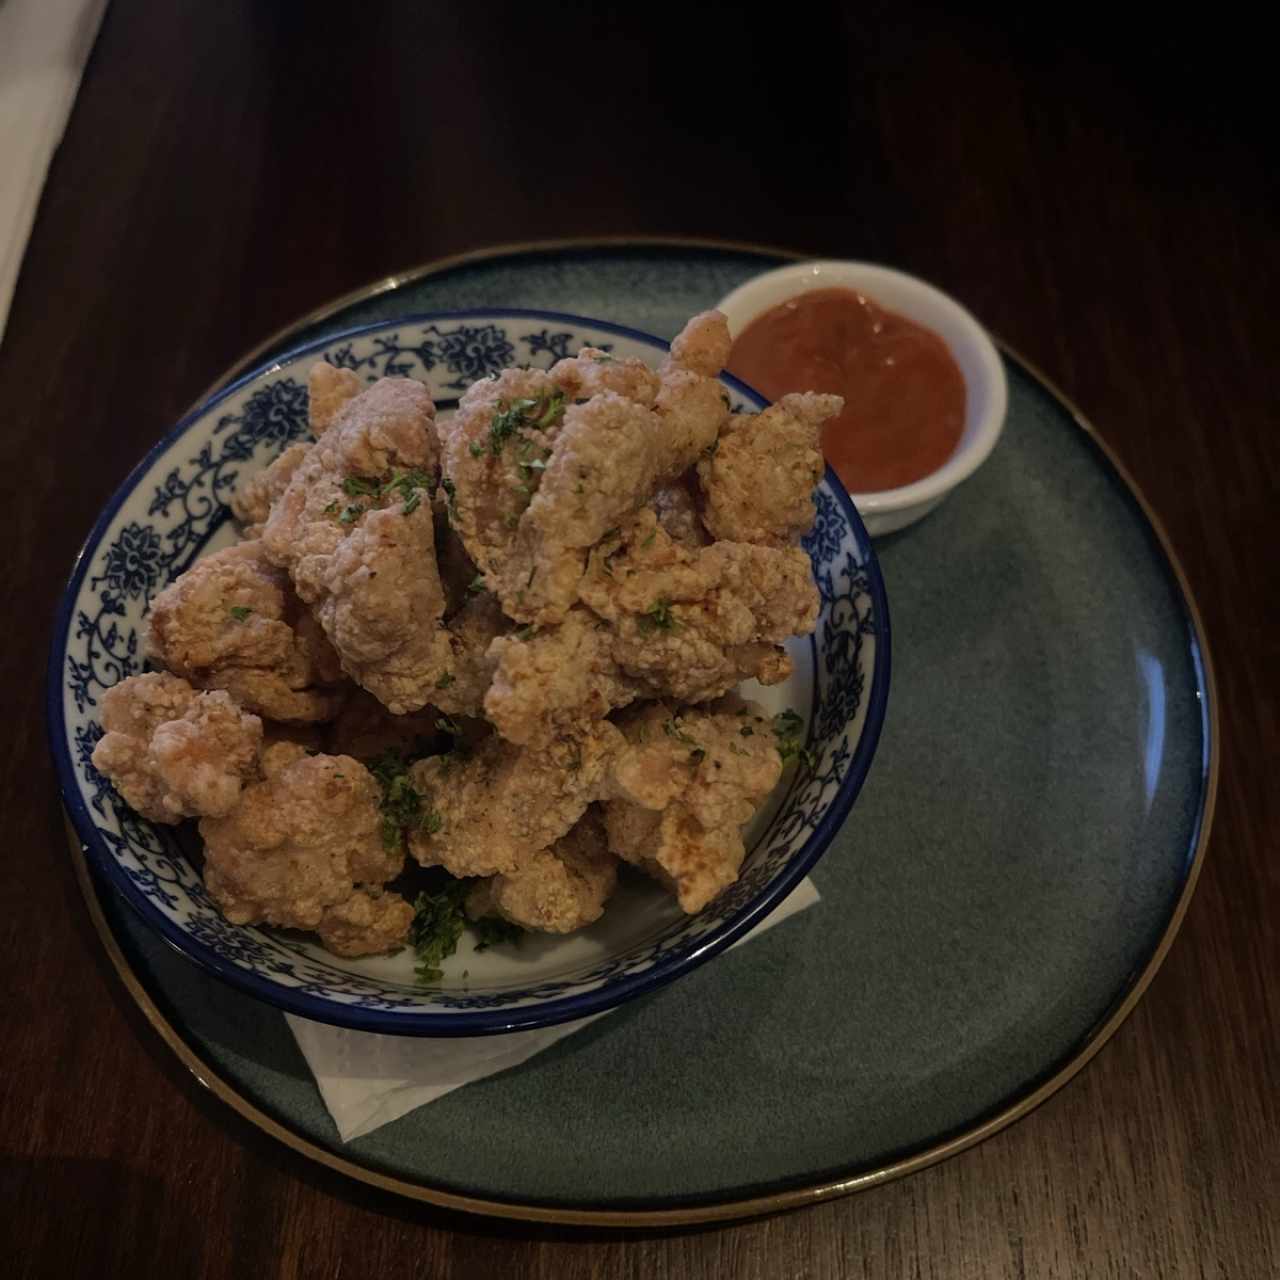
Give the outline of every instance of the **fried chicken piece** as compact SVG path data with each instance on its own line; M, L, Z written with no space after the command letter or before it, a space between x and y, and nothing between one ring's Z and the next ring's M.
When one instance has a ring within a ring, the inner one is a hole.
M601 796L614 757L624 742L615 726L603 721L580 733L562 735L527 750L490 735L460 760L453 755L424 759L409 767L410 779L436 819L410 834L410 852L423 866L442 865L456 877L485 876L514 872L570 830L590 803Z
M638 685L623 675L612 655L614 635L608 624L584 608L572 609L561 624L529 636L508 635L494 641L489 651L497 666L484 701L484 713L503 737L517 744L528 744L559 733L574 731L604 718L613 708L626 705L641 693Z
M356 373L349 369L335 367L322 360L314 363L310 368L308 376L309 408L309 422L314 435L317 439L336 422L341 410L367 386Z
M620 359L598 348L585 347L575 356L559 360L550 371L550 378L565 394L569 400L587 399L604 391L610 391L645 407L653 407L660 385L659 375L636 356Z
M820 602L808 557L798 548L776 549L723 541L692 552L675 544L661 529L652 510L644 509L629 522L617 539L595 550L580 593L585 604L611 624L615 636L610 655L623 673L653 695L700 703L724 693L746 677L774 684L790 672L790 662L777 647L790 636L810 633L815 627Z
M671 367L681 368L706 378L716 378L727 363L732 345L727 319L723 313L716 310L709 310L691 317L670 344L670 355L663 368L664 373Z
M202 819L198 828L205 843L205 882L209 892L228 920L236 924L262 924L314 930L323 925L349 956L369 950L358 941L365 930L368 943L384 949L402 942L409 925L401 910L367 909L359 899L400 872L404 859L400 846L388 850L381 834L380 787L364 766L350 756L307 756L293 761L245 790L238 805L226 816ZM403 932L392 938L392 928L403 924Z
M564 396L545 370L509 368L496 378L477 381L462 394L457 411L439 425L444 475L450 487L449 518L479 572L496 576L508 557L518 525L561 424Z
M610 850L646 870L671 887L685 913L696 913L737 877L746 851L741 832L781 777L782 762L770 724L753 704L741 704L741 710L676 709L662 701L643 705L619 719L629 746L616 760L611 779L612 798L604 806Z
M438 716L434 707L430 706L408 715L393 715L378 699L362 690L356 690L328 729L326 737L327 752L336 755L349 755L366 761L392 748L407 750L416 746L426 749L443 745L443 739L437 727Z
M243 542L200 559L153 599L148 619L147 650L153 659L197 688L226 690L247 710L275 721L297 723L322 722L336 714L343 700L342 675L336 654L293 590L288 575L268 560L260 541Z
M537 851L519 870L483 880L472 889L465 905L470 917L497 916L526 929L563 934L589 925L601 917L605 904L616 886L618 859L608 851L602 817L594 804L571 830L548 849Z
M320 939L327 950L342 957L351 958L394 951L405 945L414 915L414 908L397 894L384 892L376 887L359 888L346 900L326 910L317 928Z
M567 407L539 484L522 516L496 585L505 612L522 621L546 624L560 622L577 597L589 549L652 496L658 488L678 478L714 442L729 413L729 400L720 382L680 362L684 358L702 364L719 350L716 334L728 329L718 312L694 318L676 343L681 356L672 355L660 372L653 408L608 388Z
M284 493L274 505L261 537L269 559L288 569L299 595L309 604L339 656L344 670L398 715L425 706L438 679L450 668L450 643L441 626L445 598L436 567L430 491L433 486L438 450L433 424L434 407L425 388L411 379L382 379L349 401L297 470Z
M492 643L511 630L512 624L503 614L496 599L487 591L472 596L448 621L446 626L452 651L450 670L438 680L433 696L434 703L447 714L480 717L497 665L496 655L490 652Z
M839 412L844 403L840 396L804 393L787 395L759 414L732 416L720 435L715 453L700 460L696 471L705 500L703 520L715 538L777 547L791 546L812 527L815 516L813 491L825 468L820 444L822 423Z
M91 756L94 767L109 779L127 804L143 818L168 825L196 815L222 816L230 812L240 799L242 787L257 771L263 724L257 716L243 712L225 692L198 692L182 679L163 672L129 677L106 691L102 701L103 735Z
M238 484L228 501L234 516L241 525L256 531L268 518L271 507L287 487L292 477L311 449L309 442L298 442L290 445L262 470L257 472Z

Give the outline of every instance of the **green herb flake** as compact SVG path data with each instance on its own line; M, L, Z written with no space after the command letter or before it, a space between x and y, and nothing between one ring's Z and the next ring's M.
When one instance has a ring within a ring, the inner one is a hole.
M594 351L590 357L593 362L599 364L615 363L615 358L611 355L603 351Z
M641 549L647 549L654 541L656 536L657 528L655 525L655 527L642 542L640 545Z
M513 637L520 641L526 641L533 637L536 633L537 629L534 624L526 624L513 632Z
M392 746L365 763L381 789L381 837L385 849L392 853L400 848L402 833L424 830L431 834L439 829L439 820L413 785L408 773L409 758L403 750Z
M674 719L668 719L663 724L664 733L683 745L702 751L698 743L678 726Z
M233 605L227 610L236 623L244 623L254 611L249 607L237 605Z
M474 948L477 953L485 951L494 945L518 945L526 932L522 928L499 917L483 917L472 922L472 927L478 938Z
M414 917L409 930L409 939L415 954L415 973L419 982L427 983L437 981L443 976L442 962L455 953L467 922L463 906L469 890L465 880L452 880L436 893L421 892L414 903Z
M478 594L485 589L485 577L483 573L477 573L476 575L468 585L466 589L466 596L472 596Z
M482 457L486 451L486 446L481 440L473 440L469 446L469 450L472 456L476 458Z
M365 512L366 508L358 504L352 504L345 508L339 517L340 524L349 525L353 523Z
M333 515L337 513L339 509L339 503L335 500L329 503L323 510L323 514L328 515Z
M448 513L451 519L457 519L457 509L456 504L457 496L455 484L447 475L441 478L440 484L446 495Z
M437 717L436 726L440 731L450 734L456 737L460 735L462 731L456 722L446 715L441 715Z
M380 487L377 481L359 476L348 476L343 479L341 486L344 493L349 497L376 496Z
M641 629L646 631L659 630L669 631L680 625L671 612L671 600L667 597L660 597L639 619Z
M802 718L793 710L787 709L773 718L773 728L777 741L778 750L784 764L792 760L797 760L812 769L816 762L812 753L803 743L805 728Z
M455 675L450 672L446 672L439 677L435 684L435 688L441 690L446 689L455 682Z

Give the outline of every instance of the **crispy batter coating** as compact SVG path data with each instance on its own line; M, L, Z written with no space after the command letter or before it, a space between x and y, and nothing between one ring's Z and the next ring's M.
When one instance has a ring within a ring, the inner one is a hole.
M509 368L496 378L477 381L462 395L457 411L439 425L443 471L453 491L449 505L450 520L479 571L496 576L508 558L519 522L540 479L542 466L558 433L561 415L553 411L561 393L545 370ZM532 412L541 404L543 412Z
M437 728L437 713L431 705L408 715L394 715L373 695L358 689L347 702L335 720L327 727L326 746L330 754L351 756L364 760L370 759L391 748L407 750L412 747L439 747L445 741Z
M697 474L705 499L703 519L715 538L778 547L791 546L812 527L815 511L812 493L825 467L820 444L821 425L840 411L844 403L840 396L804 393L787 395L759 414L732 416L721 433L714 454L699 460Z
M229 499L229 506L240 525L256 529L268 519L271 507L287 487L293 475L309 453L311 446L310 442L298 442L290 445L265 468L239 483Z
M527 750L490 735L463 758L433 756L410 766L411 780L439 821L435 831L424 827L410 836L410 852L424 866L441 865L456 876L486 876L513 872L570 830L591 802L601 795L614 757L623 744L622 735L609 722L599 722L583 733L558 737Z
M808 557L797 548L777 549L723 541L693 552L677 545L661 529L652 510L644 509L625 526L617 539L596 549L581 591L584 602L614 628L613 658L622 672L653 694L697 703L723 694L745 677L774 683L790 670L789 662L775 648L790 636L813 631L820 603Z
M495 598L488 591L475 594L448 620L447 631L452 651L450 670L438 680L432 696L436 705L448 714L475 717L482 715L485 696L493 678L497 663L496 655L490 653L491 643L511 630L512 624L503 614Z
M610 626L587 609L573 608L562 623L523 638L519 633L495 640L489 651L497 666L484 701L484 712L502 736L514 743L529 744L559 733L570 732L604 718L613 708L624 706L640 694L639 686L622 673L613 657L614 634Z
M414 915L413 907L398 895L370 886L356 891L348 898L325 911L317 928L322 943L331 953L349 958L395 951L405 945Z
M742 830L781 776L782 763L770 724L753 704L741 704L741 711L678 709L658 701L628 712L619 722L630 746L616 759L611 781L613 797L604 804L610 850L641 867L672 887L684 912L695 913L736 879L745 853Z
M653 378L644 382L641 401L606 386L587 399L568 406L540 482L521 518L496 584L505 612L519 620L544 624L560 622L576 600L589 549L666 484L676 480L713 443L729 415L729 400L718 380L697 370L719 351L719 330L728 331L718 312L691 320L659 374L656 398L651 398ZM570 385L599 357L577 357ZM636 379L619 377L617 385L628 386ZM623 361L620 373L633 374Z
M716 378L728 361L732 343L726 317L720 311L710 310L693 316L671 342L669 360L664 363L664 372L671 366L682 368L704 377Z
M205 843L205 886L228 920L237 924L264 923L283 927L318 929L329 910L348 902L358 886L381 885L398 874L404 864L402 851L385 849L381 834L380 788L364 766L350 756L307 756L293 761L245 790L239 804L225 817L201 819L199 831ZM335 931L342 921L330 918Z
M288 569L301 598L310 604L348 674L398 715L425 706L437 681L449 668L451 646L440 625L446 602L436 567L430 495L411 481L420 476L429 487L439 454L433 424L434 407L423 385L408 379L384 378L349 401L294 474L285 492L272 508L261 538L270 559Z
M548 849L537 851L519 870L482 881L473 888L467 900L467 912L474 918L492 914L530 930L564 934L589 925L601 917L605 903L616 887L618 860L607 848L603 819L594 804L568 833Z
M238 804L243 784L256 774L263 722L256 716L243 712L225 692L198 692L180 678L162 672L129 677L106 691L101 705L104 734L93 751L92 764L114 784L121 797L142 817L170 825L193 815L226 815Z
M309 422L314 436L318 438L335 422L341 410L365 388L366 384L350 369L336 368L323 361L318 361L310 367L308 378L309 406Z
M226 690L247 710L276 721L298 723L325 721L336 714L344 696L338 659L322 632L295 594L287 574L267 559L260 541L243 542L200 559L155 597L148 618L147 648L153 659L197 688Z
M569 400L585 399L605 391L611 391L645 407L654 406L660 384L659 375L637 357L617 358L598 348L585 347L575 356L559 360L550 371L551 380L563 391Z

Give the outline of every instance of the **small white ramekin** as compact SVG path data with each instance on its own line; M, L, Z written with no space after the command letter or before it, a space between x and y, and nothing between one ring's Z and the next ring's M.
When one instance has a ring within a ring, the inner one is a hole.
M973 473L989 455L1002 430L1007 410L1008 388L1002 360L988 334L969 312L947 295L920 279L886 267L861 262L836 260L800 262L763 273L741 284L716 305L727 317L734 338L758 315L801 293L820 288L848 288L863 293L882 306L936 332L946 342L958 364L966 384L966 418L961 438L953 454L940 468L912 484L878 492L850 494L871 535L881 535L910 525L938 505L954 487Z

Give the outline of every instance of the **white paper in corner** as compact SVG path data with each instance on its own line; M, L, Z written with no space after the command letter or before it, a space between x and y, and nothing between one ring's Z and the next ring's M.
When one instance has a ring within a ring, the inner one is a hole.
M286 1014L286 1019L311 1069L323 1099L344 1142L360 1137L420 1106L428 1104L459 1087L518 1065L611 1011L584 1019L507 1035L442 1039L385 1035L339 1028ZM819 893L810 880L804 879L780 905L733 946L742 946L782 921L819 901Z

